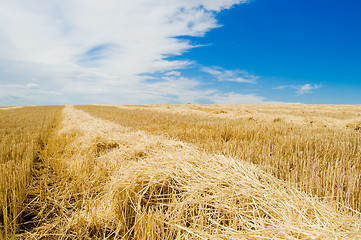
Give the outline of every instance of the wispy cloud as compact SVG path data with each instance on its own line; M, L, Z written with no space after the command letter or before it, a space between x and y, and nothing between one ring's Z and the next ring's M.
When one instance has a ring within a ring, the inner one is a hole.
M256 82L259 78L260 77L251 74L244 70L227 70L220 67L203 67L201 70L214 76L217 80L221 82L226 81L232 82L247 83L256 83Z
M57 99L61 97L62 93L58 91L49 90L44 88L38 84L30 82L26 84L2 84L0 88L0 106L13 105L23 105L38 104L44 105L49 103L44 102L44 97L51 99Z
M28 83L26 86L26 88L31 89L39 89L40 88L39 84L35 83Z
M23 84L25 85L19 84L11 84L5 85L6 87L16 89L40 89L40 88L39 84L30 82L31 83Z
M247 1L245 0L166 0L154 1L144 0L122 1L70 0L38 1L32 0L24 2L5 0L0 2L0 88L10 84L26 85L29 81L29 76L38 79L33 83L39 85L48 92L56 91L62 94L63 99L59 98L55 102L45 94L36 104L55 103L61 103L71 101L78 102L82 101L87 102L98 100L122 103L132 102L135 95L140 98L152 95L156 98L159 91L149 92L150 88L141 76L142 74L168 72L169 75L179 76L175 70L184 68L190 65L192 60L169 60L170 57L180 55L192 48L196 47L188 40L177 38L181 36L195 36L202 37L210 30L219 26L215 17L215 13ZM236 81L251 82L255 81L254 77L238 71L235 76ZM10 96L18 96L19 92L2 92L0 97ZM224 75L224 80L231 79L232 72ZM180 96L184 92L178 91L176 96ZM26 101L25 96L18 97Z
M305 84L303 85L285 85L276 87L273 89L281 89L290 88L295 89L296 96L297 95L302 95L310 93L314 92L312 91L318 89L322 87L322 84Z
M181 72L177 71L170 71L172 72L168 72L163 75L167 76L180 76L181 74Z
M297 93L298 95L302 95L307 93L311 93L313 90L321 88L321 85L315 84L314 85L308 84L303 84L305 85L300 85L296 87Z
M158 102L161 100L165 101L169 103L176 103L174 104L189 102L195 103L218 104L265 104L280 103L269 101L264 97L254 94L242 94L234 92L222 92L221 90L212 88L204 89L201 82L196 79L187 78L182 76L163 76L161 80L148 85L149 98L147 99L148 103ZM158 92L157 96L155 99L152 93ZM182 91L181 95L177 94Z

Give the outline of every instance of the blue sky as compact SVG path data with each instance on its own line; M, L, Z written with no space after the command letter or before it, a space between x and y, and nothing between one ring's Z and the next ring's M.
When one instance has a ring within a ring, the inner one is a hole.
M245 104L280 103L339 104L361 104L361 2L356 0L334 1L320 0L316 1L262 0L241 1L237 0L161 0L157 1L137 0L127 3L116 1L101 2L93 0L15 1L5 0L0 3L0 105L90 104L97 103L123 104L188 103Z

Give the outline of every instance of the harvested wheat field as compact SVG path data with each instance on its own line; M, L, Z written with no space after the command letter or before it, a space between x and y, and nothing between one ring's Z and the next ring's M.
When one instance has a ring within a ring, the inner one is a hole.
M114 105L25 107L0 110L1 157L0 166L0 238L5 239L361 239L361 147L361 106L301 105L188 105Z

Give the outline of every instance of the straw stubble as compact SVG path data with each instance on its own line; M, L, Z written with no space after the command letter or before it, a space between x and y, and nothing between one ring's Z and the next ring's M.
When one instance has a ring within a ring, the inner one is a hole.
M147 111L133 112L118 111L110 107L78 107L90 113L67 106L63 110L61 119L48 137L39 154L42 166L38 168L38 179L28 186L28 191L33 193L31 201L27 202L26 210L38 224L27 224L27 231L17 232L16 237L27 239L228 239L356 239L361 236L360 215L355 211L346 211L329 201L324 201L279 178L259 161L255 164L250 161L244 161L225 145L223 150L216 151L205 146L220 147L215 134L200 126L217 127L212 120L193 118L197 115L180 114L175 116L183 121L182 115L194 123L193 129L186 129L186 134L182 135L179 131L183 124L160 124L164 116L156 111L154 116ZM232 141L233 135L228 132L235 127L229 125L227 129L216 129L225 143ZM249 138L248 134L244 142L248 146L258 146L257 138ZM191 141L193 134L197 134L200 141L205 141L204 146L196 141ZM147 114L149 121L139 117L142 113ZM128 124L118 124L127 117ZM252 156L262 158L262 151ZM143 126L150 121L154 123L147 128ZM167 115L168 121L172 121L172 115ZM250 132L260 130L254 127ZM201 121L202 125L194 124Z

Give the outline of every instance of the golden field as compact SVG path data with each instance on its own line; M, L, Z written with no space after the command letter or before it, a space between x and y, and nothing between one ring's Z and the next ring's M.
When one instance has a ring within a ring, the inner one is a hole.
M56 118L60 113L61 107L35 107L21 108L12 107L6 108L0 110L0 182L0 238L8 238L18 232L21 224L26 218L26 211L24 208L24 204L29 201L28 190L29 185L37 180L36 168L41 162L40 156L49 135L56 123Z
M361 106L331 105L186 105L130 105L0 108L1 155L0 178L0 238L8 239L240 239L361 239L361 148Z

